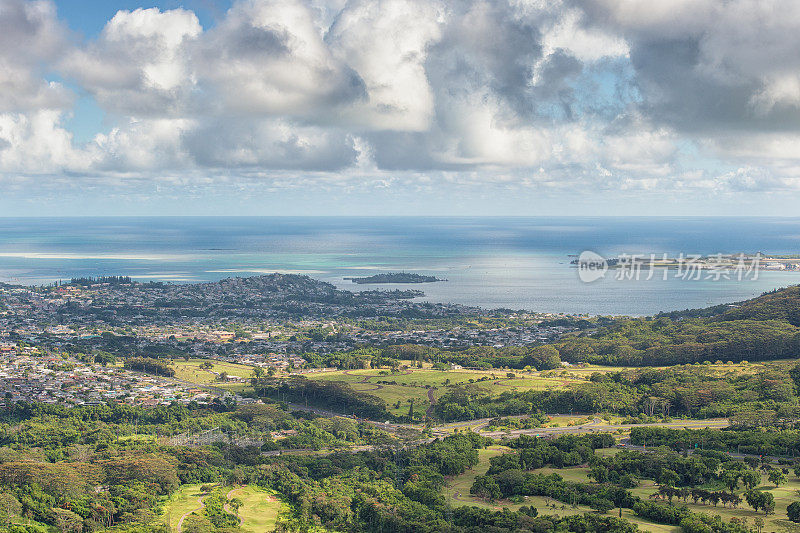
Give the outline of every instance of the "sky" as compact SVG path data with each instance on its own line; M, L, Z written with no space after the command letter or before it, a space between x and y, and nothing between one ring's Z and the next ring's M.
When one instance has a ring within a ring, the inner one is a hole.
M126 1L100 0L0 0L0 216L160 215L797 215L800 185L800 2L789 0L247 0Z

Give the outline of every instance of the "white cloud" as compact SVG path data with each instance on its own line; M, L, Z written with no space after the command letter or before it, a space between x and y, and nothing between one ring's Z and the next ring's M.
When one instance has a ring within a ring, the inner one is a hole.
M28 2L21 0L0 0L0 112L14 112L43 109L63 109L71 105L74 96L62 84L43 79L44 65L57 59L66 42L66 32L58 22L54 6L48 2Z
M75 50L65 58L61 68L92 94L101 106L116 113L133 116L180 116L191 108L196 80L191 64L190 45L201 35L202 29L195 14L181 9L162 12L156 8L119 11L106 25L98 39L84 48Z
M366 103L352 107L347 114L348 120L364 128L403 131L422 131L430 128L434 112L434 99L425 66L429 47L439 40L445 18L444 7L435 1L431 2L416 0L351 0L338 16L327 38L333 52L343 63L350 65L364 83L366 92Z
M236 169L296 169L334 171L351 167L356 161L357 153L351 137L343 133L316 127L302 126L283 120L239 120L232 122L219 119L200 124L183 135L183 144L195 163L202 167Z
M81 170L89 167L85 155L74 149L72 143L72 134L62 126L63 113L59 110L44 109L25 113L0 113L0 172L25 174L58 173L67 170Z
M52 1L0 0L0 173L50 176L60 173L195 182L257 178L275 180L276 187L337 186L436 187L436 183L497 183L504 187L583 188L631 190L765 190L792 187L800 173L800 4L792 0L498 0L237 0L212 28L203 30L196 15L187 9L119 11L95 38L81 43L59 20ZM105 129L83 147L75 144L68 122L76 95L89 94L106 114Z
M131 172L146 170L177 169L183 168L190 169L192 165L191 157L187 154L183 146L183 135L193 127L194 121L180 118L150 118L141 120L129 119L127 123L113 129L107 134L99 134L87 148L94 156L94 169L98 171Z
M222 112L271 114L289 117L305 117L309 121L330 115L332 108L355 101L363 96L363 83L354 71L335 58L323 40L323 31L317 26L312 8L298 0L252 0L237 2L217 28L208 32L194 52L198 73L213 92L208 97L218 100Z
M629 52L628 44L620 35L596 28L586 28L582 23L584 16L582 11L572 8L563 11L555 24L553 24L545 29L542 41L545 55L549 55L560 49L569 51L571 55L581 61L589 62L608 57L614 57L627 56Z

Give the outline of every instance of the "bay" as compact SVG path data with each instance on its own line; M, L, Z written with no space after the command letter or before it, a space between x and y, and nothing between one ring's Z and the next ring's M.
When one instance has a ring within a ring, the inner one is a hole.
M618 280L612 271L595 283L582 283L569 261L586 249L608 257L620 254L734 254L739 253L800 254L800 218L642 217L521 217L509 218L391 217L90 217L84 218L0 218L0 281L23 284L43 284L82 276L129 275L135 279L185 283L276 272L306 274L349 290L418 288L426 292L423 300L556 313L650 315L663 311L701 307L746 299L772 289L800 283L800 272L761 271L756 279L682 279L671 273L664 280L660 273L649 278ZM406 271L446 278L447 282L416 285L357 285L342 278L398 271Z

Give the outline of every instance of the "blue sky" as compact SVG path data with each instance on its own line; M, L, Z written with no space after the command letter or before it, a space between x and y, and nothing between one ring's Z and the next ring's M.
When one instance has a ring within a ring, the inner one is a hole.
M222 0L195 0L151 2L127 1L81 0L69 0L56 2L59 15L71 29L90 39L96 38L106 24L118 11L123 10L133 11L139 8L149 8L156 7L163 11L181 8L193 11L197 16L204 28L210 28L221 18L230 7L231 2Z
M467 0L198 0L151 2L0 0L0 149L0 215L153 214L450 214L454 215L645 214L794 215L800 189L800 8L795 1L717 0L679 1L554 0L550 2Z

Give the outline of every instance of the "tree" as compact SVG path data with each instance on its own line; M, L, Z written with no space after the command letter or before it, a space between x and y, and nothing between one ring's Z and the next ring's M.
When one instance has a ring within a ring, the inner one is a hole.
M186 533L210 533L216 529L209 519L203 516L199 516L195 514L190 514L185 520L183 526L182 531Z
M614 503L609 500L605 498L593 498L589 503L590 507L600 513L603 514L607 512L611 509L615 507Z
M22 513L22 506L18 500L13 495L6 493L0 493L0 525L9 525L11 517L19 515Z
M800 391L800 364L796 365L796 366L789 370L789 374L798 390Z
M663 485L672 486L677 485L680 481L680 477L675 471L668 469L663 469L660 475L658 480L659 484Z
M478 476L470 489L470 493L480 497L486 498L490 500L495 500L501 496L500 487L492 476Z
M595 479L599 483L603 483L608 481L609 471L606 467L600 464L595 464L597 465L592 466L588 476Z
M774 497L771 493L752 490L748 490L744 495L747 502L755 511L764 510L766 516L767 515L774 511Z
M711 492L709 495L709 500L713 505L715 507L717 506L721 498L721 497L720 493L715 491L716 492Z
M745 499L750 506L756 511L760 510L761 504L761 492L753 490L749 490L744 493Z
M727 471L724 476L723 480L726 486L731 492L735 491L738 486L740 473L734 471Z
M776 488L782 483L787 482L787 476L782 471L777 469L769 470L768 477L769 481L774 484Z
M775 505L774 496L770 493L767 492L763 493L762 508L766 515L770 514L774 512Z
M96 351L94 358L94 362L99 363L104 367L108 364L113 364L116 362L116 358L113 354L103 351Z
M83 527L83 520L80 516L73 512L65 509L57 508L53 508L52 510L54 522L60 531L65 533L80 532Z
M522 362L523 365L529 365L538 369L539 370L546 370L558 368L561 366L561 361L559 351L551 345L535 346L529 354L525 356Z
M741 478L743 483L748 490L754 489L761 481L761 477L759 473L755 471L751 470L742 473Z
M243 501L239 498L233 498L228 501L229 508L230 507L234 512L234 514L238 516L238 512L242 505L243 505Z
M800 523L800 501L796 502L792 502L787 508L787 515L790 520L794 522Z

